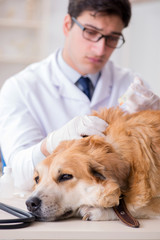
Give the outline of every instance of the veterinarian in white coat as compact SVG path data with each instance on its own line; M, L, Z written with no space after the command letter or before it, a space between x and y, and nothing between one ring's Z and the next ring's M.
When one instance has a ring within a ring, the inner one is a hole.
M78 5L78 1L74 0L70 0L69 11L65 18L63 28L66 39L63 49L58 50L40 63L35 63L16 75L6 81L1 91L0 98L0 128L1 148L7 165L12 167L15 185L24 189L31 189L33 182L33 173L36 165L54 150L60 141L82 137L84 135L101 134L107 125L104 121L96 117L85 117L93 110L97 110L102 107L110 107L118 105L118 99L126 92L128 88L134 90L131 99L129 96L128 106L132 106L132 109L138 110L149 107L148 103L152 97L159 102L158 98L142 84L132 83L136 75L127 69L121 69L108 60L114 49L114 43L117 36L123 37L121 32L126 25L127 27L130 17L130 6L128 0L119 0L121 7L122 18L118 15L117 6L110 0L108 2L112 3L115 15L106 15L102 14L93 16L95 10L101 12L99 1L94 1L91 7L88 1L84 0L82 10ZM91 95L91 101L83 92L77 81L81 76L89 77L91 81L90 85ZM86 39L85 31L92 32L98 38L96 42L91 39ZM103 12L107 13L106 0L103 0L104 8ZM109 44L113 46L109 48ZM128 10L127 14L124 12Z

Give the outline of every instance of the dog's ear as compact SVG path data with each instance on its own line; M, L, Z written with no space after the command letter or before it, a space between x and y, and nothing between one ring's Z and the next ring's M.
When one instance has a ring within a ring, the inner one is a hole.
M128 186L128 179L130 172L130 165L128 161L119 154L118 154L114 148L110 143L106 142L105 138L97 136L93 136L88 139L89 143L86 144L89 145L89 150L88 150L93 157L94 161L91 166L91 171L92 175L96 176L98 180L103 180L109 178L111 178L115 180L119 185L122 191L124 191Z
M90 164L90 172L94 177L98 183L100 183L102 187L100 188L101 190L98 199L98 203L101 207L105 207L106 208L115 206L119 204L119 198L121 194L121 190L120 189L119 184L116 183L113 178L107 176L107 172L105 166L102 165L96 162L92 161Z
M121 190L120 189L119 184L116 183L114 179L110 178L108 178L107 174L106 167L99 163L95 161L91 161L89 167L89 171L96 181L96 182L101 184L101 188L99 188L100 192L99 193L98 200L97 204L99 204L99 206L104 207L106 208L115 206L119 204L119 198L121 194Z
M106 179L105 174L105 168L104 166L100 164L95 161L93 161L89 163L89 171L94 178L99 182L100 181L104 181Z
M106 142L105 137L103 137L95 135L96 136L91 136L87 138L88 140L88 142L86 142L89 147L91 150L92 151L98 151L98 150L104 153L109 153L114 151L112 145L110 143Z
M107 153L106 156L101 162L102 165L105 166L105 176L106 176L115 180L118 184L122 192L124 192L128 187L128 181L130 173L130 165L128 161L120 157L119 154L115 153Z
M99 204L100 206L105 208L117 206L119 205L119 200L121 193L121 191L119 185L111 179L107 180L105 180L102 185L103 189L102 187L101 192L99 195Z

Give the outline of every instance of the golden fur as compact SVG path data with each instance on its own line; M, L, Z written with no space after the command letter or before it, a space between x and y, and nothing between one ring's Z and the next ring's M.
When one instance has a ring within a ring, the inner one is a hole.
M93 115L101 118L109 124L104 133L106 137L92 136L83 138L79 140L65 141L60 144L50 156L40 163L35 174L35 179L38 180L33 193L28 202L35 197L41 199L41 203L34 213L42 220L54 220L72 216L82 216L84 220L106 220L117 219L111 208L112 207L119 204L119 199L122 193L128 208L135 217L151 217L160 216L160 111L156 111L148 110L133 114L125 114L118 108L116 109L112 108L110 109L103 109L99 112L94 112Z

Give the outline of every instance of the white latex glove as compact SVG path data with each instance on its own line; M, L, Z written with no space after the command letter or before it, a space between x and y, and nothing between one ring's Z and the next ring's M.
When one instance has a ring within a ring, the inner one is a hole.
M142 80L137 77L136 77L133 82L129 87L128 89L122 97L118 99L119 103L123 110L127 111L128 113L132 113L143 110L150 109L155 110L159 110L160 108L160 98L156 95L150 90L145 87Z
M104 134L102 133L106 128L108 125L105 121L95 116L79 116L74 118L61 128L58 130L54 131L47 136L46 145L47 150L50 154L56 148L61 141L66 140L79 139L83 137L84 136L95 135L104 136Z

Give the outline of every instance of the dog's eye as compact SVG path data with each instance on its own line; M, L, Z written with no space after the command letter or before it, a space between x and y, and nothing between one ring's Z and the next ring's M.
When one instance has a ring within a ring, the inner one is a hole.
M39 176L36 176L34 180L35 180L36 184L40 183L39 182Z
M58 182L61 182L69 180L73 178L74 177L70 174L63 174L58 177Z

